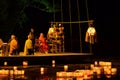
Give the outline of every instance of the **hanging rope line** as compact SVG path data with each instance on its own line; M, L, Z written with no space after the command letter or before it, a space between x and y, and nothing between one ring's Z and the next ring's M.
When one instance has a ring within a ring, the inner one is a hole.
M89 20L89 14L88 5L88 1L86 0L86 8L87 16L87 20ZM89 22L88 25L89 27Z
M82 54L82 41L81 34L82 36L81 32L81 28L80 23L78 23L79 25L79 29L80 41L80 51ZM78 21L80 21L80 11L79 0L77 0L77 4L78 14Z
M73 46L73 41L72 37L73 39L72 28L72 24L78 24L79 26L78 25L79 29L79 34L80 38L79 36L80 40L79 38L80 42L80 52L82 52L82 35L81 31L82 33L81 28L81 23L87 23L89 27L90 23L93 23L93 20L91 20L90 21L89 16L88 4L87 0L85 0L86 8L87 16L87 20L85 21L80 21L80 11L79 0L76 0L77 5L75 6L77 6L77 10L78 18L77 17L78 21L72 21L72 19L71 15L72 17L71 12L71 0L67 0L70 2L68 2L69 6L69 14L68 12L69 16L69 21L64 22L63 19L64 21L63 17L64 19L63 14L63 0L61 0L60 4L61 4L60 8L61 6L61 19L60 20L62 21L56 21L56 17L55 19L56 15L55 10L55 0L53 0L53 22L49 22L52 24L60 23L63 24L69 24L70 26L69 25L70 29L70 49L72 52L73 48L72 50ZM92 51L92 47L90 44L90 54Z
M72 23L70 24L76 23L74 24L78 23L76 24L81 23L89 23L93 22L93 20L89 20L87 21L77 21L65 22L49 22L52 23L59 23L68 24Z
M63 9L62 5L63 6L62 2L63 4L62 0L61 1L61 20L63 23L63 10L62 7Z
M55 1L53 0L53 21L55 22L56 21L55 18Z
M89 20L89 14L88 5L88 1L86 0L86 4L87 16L87 20ZM90 53L92 53L92 45L91 44L89 45L90 49ZM88 26L89 28L90 24L88 21ZM93 20L92 21L93 23Z
M63 1L61 0L61 21L62 23L61 24L63 25ZM65 47L64 47L65 45L63 44L63 52L65 52ZM63 26L62 27L63 27ZM64 40L64 39L63 39ZM63 42L64 43L64 42Z
M70 33L71 45L71 52L72 50L72 31L71 18L71 0L67 0L69 1L69 12L70 24Z

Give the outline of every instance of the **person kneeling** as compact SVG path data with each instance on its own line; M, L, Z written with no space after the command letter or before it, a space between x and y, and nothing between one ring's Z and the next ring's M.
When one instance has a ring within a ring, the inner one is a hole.
M28 38L25 42L24 51L24 55L30 55L34 54L34 52L32 44L31 36L29 35L28 34Z

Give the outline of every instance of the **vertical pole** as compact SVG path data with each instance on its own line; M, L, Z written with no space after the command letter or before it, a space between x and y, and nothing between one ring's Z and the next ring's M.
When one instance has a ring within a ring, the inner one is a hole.
M72 42L72 31L71 18L71 0L69 0L69 12L70 24L70 33L71 45L71 52L72 50L72 45L73 47Z
M55 23L55 1L53 0L53 19Z
M61 24L63 28L63 6L62 8L63 4L62 0L61 1L61 19L62 23ZM63 37L62 46L61 44L62 52L64 52L65 51L64 46L64 39ZM63 35L64 37L64 34Z
M86 4L87 14L87 18L89 22L89 16L88 5L88 1L86 0ZM92 53L92 46L90 42L89 48L90 46L89 50L90 48L90 53ZM88 26L89 28L90 24L88 21Z
M82 38L81 35L82 37L81 32L81 27L79 22L79 29L80 41L80 51L82 54ZM77 4L78 14L78 21L80 21L80 11L79 0L77 0Z

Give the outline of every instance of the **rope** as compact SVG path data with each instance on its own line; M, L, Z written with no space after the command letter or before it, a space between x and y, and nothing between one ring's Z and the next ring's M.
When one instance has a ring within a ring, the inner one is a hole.
M55 1L53 0L53 17L54 23L56 21L55 18Z
M80 51L82 54L82 44L81 31L81 27L79 22L79 28L80 40ZM79 0L77 0L77 4L78 14L78 21L80 21L80 12L79 7L80 9L79 4Z
M63 3L62 0L61 0L61 21L62 23L61 24L63 25ZM65 45L63 44L63 52L65 52ZM63 41L64 41L64 38ZM62 27L64 27L62 26ZM63 42L64 43L64 42Z
M76 24L81 23L86 23L93 22L93 20L89 20L87 21L77 21L65 22L49 22L52 23L59 23L68 24L72 23L70 24L76 23L74 24L78 23Z
M71 52L72 50L72 31L71 18L71 0L69 0L69 12L70 24L70 29L71 41Z
M89 14L88 5L88 1L86 0L86 4L87 16L87 20L89 20ZM92 53L92 45L90 43L89 47L90 45L90 53ZM88 26L89 28L90 24L88 21Z
M70 39L71 43L70 41L71 45L70 43L71 48L70 46L72 52L72 47L73 43L72 42L73 38L72 40L72 24L79 24L79 28L80 42L80 52L82 52L82 39L81 26L80 24L83 23L87 23L89 27L89 23L93 22L93 20L89 20L89 15L88 4L87 0L85 1L87 13L87 21L80 21L80 11L79 0L77 0L77 4L78 14L78 21L71 21L71 18L72 20L71 15L71 0L68 0L69 2L68 1L69 5L69 19L70 21L66 22L63 21L63 1L61 0L61 22L56 22L56 18L54 17L56 17L55 10L55 0L53 0L53 22L49 22L52 24L60 23L63 24L69 24L70 26ZM90 52L92 52L92 49L90 44Z
M86 4L87 16L87 20L89 20L89 15L88 4L87 0L86 0ZM89 27L89 22L88 25Z
M61 20L63 23L63 11L62 7L63 3L62 5L62 0L61 1Z

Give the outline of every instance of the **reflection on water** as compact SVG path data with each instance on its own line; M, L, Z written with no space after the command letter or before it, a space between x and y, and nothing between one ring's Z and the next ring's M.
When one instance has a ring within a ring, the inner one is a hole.
M55 65L55 61L52 61L52 65L26 65L26 63L25 63L21 66L7 66L5 61L5 65L4 66L0 66L0 80L109 80L107 79L112 80L118 80L119 76L119 72L118 67L119 66L113 67L111 62L106 62L102 61L96 62L92 64L63 64ZM53 65L54 63L54 67Z

